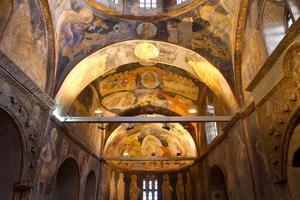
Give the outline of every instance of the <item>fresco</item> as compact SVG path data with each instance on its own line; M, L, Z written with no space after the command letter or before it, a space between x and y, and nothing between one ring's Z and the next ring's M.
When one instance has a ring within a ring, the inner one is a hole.
M153 63L163 63L165 67L167 65L176 67L176 68L185 70L189 74L202 82L212 90L218 98L225 102L229 109L234 112L237 107L237 104L233 95L233 92L225 78L218 69L207 60L198 54L180 46L174 45L169 43L145 40L132 40L119 43L109 46L97 51L77 64L65 79L56 96L56 103L61 106L59 112L68 112L69 107L83 89L99 77L117 70L121 66L133 63ZM135 54L136 47L142 44L154 46L158 49L159 53L158 57L148 60L138 58Z
M10 13L12 12L13 2L12 0L1 0L0 7L1 12L0 15L0 41L1 39L2 34L5 29L6 25L7 24Z
M116 157L143 158L156 157L160 158L165 157L167 158L181 156L193 157L197 156L197 150L193 139L187 130L183 128L183 126L179 124L169 124L170 130L163 129L163 124L157 123L153 123L149 124L134 124L132 129L128 130L128 124L121 124L109 137L105 145L104 154L109 157ZM179 169L191 165L194 161L145 161L141 162L131 161L108 161L119 168L126 169L146 171L152 170L157 171L163 170L163 171Z
M45 89L45 86L47 78L47 42L46 37L45 26L41 9L38 1L26 0L15 1L14 9L9 23L2 38L0 45L0 49L22 70L42 89ZM35 66L34 70L32 70L32 66Z
M94 111L99 108L100 102L97 91L96 90L92 85L90 85L79 95L75 102L74 101L69 112L70 115L79 116L95 116L95 115ZM99 135L101 130L99 130L96 124L82 123L80 124L68 124L68 128L72 131L72 134L76 135L81 141L93 149L94 149L97 154L99 154L102 147L102 145L101 147L102 139Z
M85 188L86 179L90 171L93 170L97 175L99 162L88 153L75 144L68 138L64 134L64 133L51 122L50 122L40 156L38 167L38 171L37 184L33 191L32 198L35 199L43 199L48 200L53 199L54 195L55 188L55 179L56 173L59 167L64 160L71 157L75 158L77 162L80 172L80 187Z
M255 0L249 1L250 8L250 12L246 22L244 41L243 42L244 45L242 57L242 83L244 91L256 74L260 69L264 63L268 55L264 40L262 31L261 31L259 22L260 14L259 12L262 8L262 2ZM245 92L245 100L250 101L249 93Z
M61 81L76 63L97 49L100 49L110 44L133 39L150 39L178 44L195 51L209 59L219 68L229 82L232 88L234 83L231 59L234 44L236 20L238 13L237 5L239 4L238 0L225 1L223 0L214 0L208 1L202 5L196 7L183 15L171 19L159 20L151 22L141 22L133 20L119 19L103 14L96 10L86 6L86 4L79 0L72 0L70 1L59 1L51 3L52 10L55 13L53 19L56 26L58 52L57 61L58 66L57 73L58 80Z
M193 108L197 108L197 102L200 91L199 90L200 84L186 73L182 71L181 75L175 74L177 70L171 67L159 65L160 67L156 66L148 67L143 67L136 65L128 65L128 69L124 71L107 75L99 81L99 91L102 101L101 101L103 108L111 112L118 114L127 109L134 108L140 106L146 106L150 104L156 106L172 110L176 113L183 115L189 115L188 110ZM168 69L170 70L162 70L162 68Z
M182 170L175 172L152 173L148 172L131 172L117 169L113 168L111 172L108 172L108 177L110 177L110 183L114 183L109 188L110 197L109 200L116 200L118 199L115 191L119 177L122 177L124 182L119 186L122 186L122 191L125 196L121 196L126 199L131 200L143 199L143 195L147 196L151 191L152 195L152 199L173 200L179 200L184 199L188 200L193 199L193 195L189 191L185 190L184 185L190 185L189 170Z

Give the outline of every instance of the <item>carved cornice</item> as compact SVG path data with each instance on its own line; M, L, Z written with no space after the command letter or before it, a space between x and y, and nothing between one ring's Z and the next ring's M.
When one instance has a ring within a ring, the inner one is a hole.
M12 85L23 88L26 93L31 95L27 95L32 97L30 98L35 101L38 100L45 106L49 109L53 109L54 107L54 102L51 97L39 88L30 78L13 63L0 49L0 68L7 76L4 78Z

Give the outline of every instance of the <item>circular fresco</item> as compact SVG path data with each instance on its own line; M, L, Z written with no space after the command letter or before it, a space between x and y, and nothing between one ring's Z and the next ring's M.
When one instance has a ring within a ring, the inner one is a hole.
M152 71L145 71L141 76L141 83L144 87L149 89L153 89L159 86L160 85L160 81L157 73Z

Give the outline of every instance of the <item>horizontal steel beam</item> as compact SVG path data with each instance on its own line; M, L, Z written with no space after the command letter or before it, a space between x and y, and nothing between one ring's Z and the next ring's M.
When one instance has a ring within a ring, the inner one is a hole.
M229 116L206 116L184 117L177 116L167 117L143 117L139 116L121 117L80 117L68 116L66 117L62 117L62 122L67 123L170 123L191 122L228 122L233 117Z
M103 157L104 160L109 161L192 161L197 159L197 157L128 157L125 156L121 157Z

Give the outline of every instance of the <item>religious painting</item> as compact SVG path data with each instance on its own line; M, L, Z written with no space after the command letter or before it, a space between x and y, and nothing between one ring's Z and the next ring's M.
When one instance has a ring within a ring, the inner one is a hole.
M156 157L161 158L165 157L167 158L181 156L193 157L197 155L196 147L193 139L187 130L183 128L181 124L172 124L168 125L170 129L168 130L163 128L165 124L155 123L149 124L134 124L132 129L128 130L127 125L122 123L110 136L107 141L104 151L108 157L119 157L142 158ZM127 162L112 161L112 164L124 169L129 168L139 170L166 170L179 169L191 164L193 161L163 161Z
M47 62L48 48L46 34L45 24L43 14L40 6L38 1L26 0L22 0L14 2L14 9L11 14L9 22L7 22L5 33L2 38L0 44L0 48L3 53L8 57L44 91L46 89L47 71ZM7 9L9 10L8 2L2 4L2 0L0 7L4 6L3 10L1 9L0 17L7 18L3 12ZM32 66L35 66L33 71ZM1 37L1 31L0 34Z
M166 66L164 71L162 68L156 66L146 67L137 66L137 67L126 68L125 71L109 74L99 80L99 93L102 95L101 100L103 108L108 111L119 114L127 109L142 106L146 106L150 104L154 106L167 108L179 114L184 115L189 114L187 110L196 108L199 94L199 85L195 79L185 73L176 74L174 67L168 71Z

